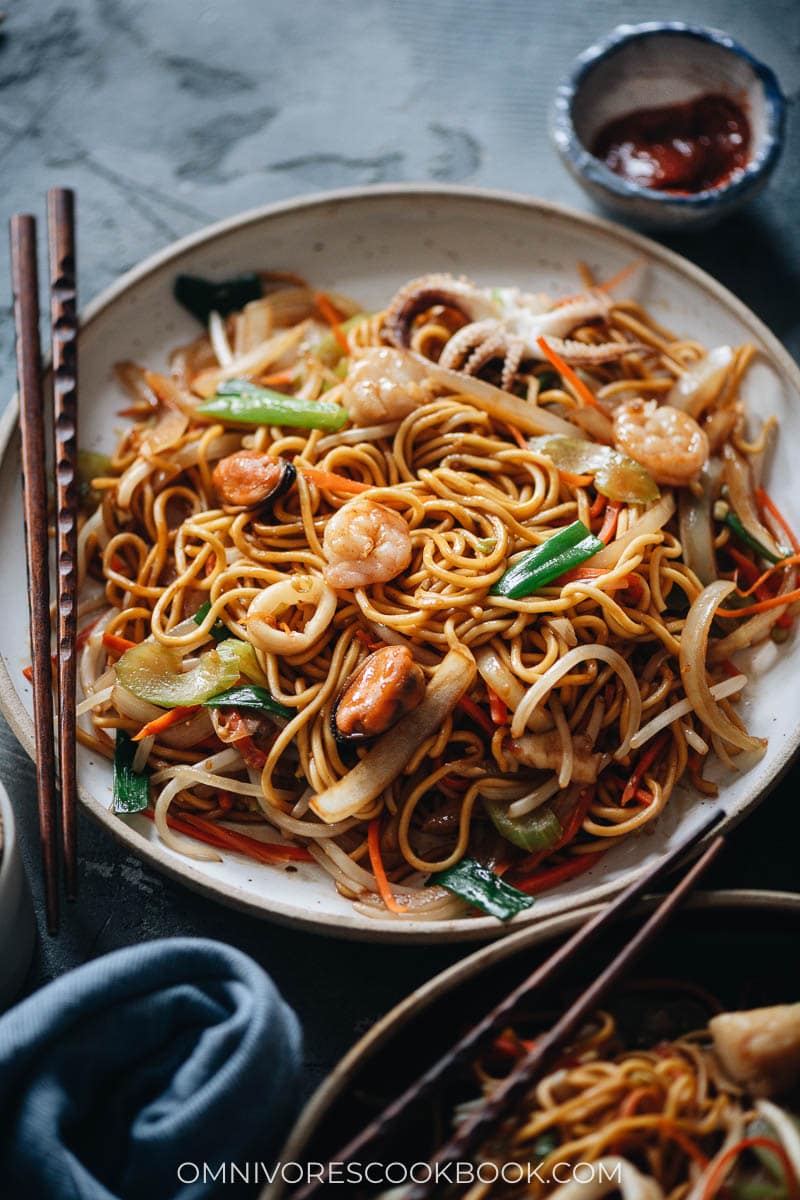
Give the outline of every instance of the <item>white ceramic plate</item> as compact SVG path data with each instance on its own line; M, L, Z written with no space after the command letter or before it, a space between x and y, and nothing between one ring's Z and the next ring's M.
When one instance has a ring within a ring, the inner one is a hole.
M220 277L256 267L282 267L299 272L319 285L349 292L369 308L379 308L404 280L429 271L463 272L485 284L506 283L563 296L578 290L577 260L586 260L602 279L640 256L649 261L637 294L659 320L707 344L753 342L765 353L747 377L747 401L755 413L778 415L782 431L770 476L772 493L791 519L800 525L791 449L800 443L800 371L774 337L740 302L703 272L656 244L599 219L525 198L472 189L404 186L333 193L267 207L214 226L180 242L128 273L85 310L81 338L81 447L110 450L121 422L113 415L125 402L112 377L112 363L124 358L164 366L169 348L196 335L196 323L172 300L171 285L177 271ZM302 865L292 874L226 854L223 864L189 862L160 845L150 822L140 817L122 820L110 813L111 767L79 747L80 794L87 809L111 834L157 869L235 908L341 937L421 942L492 938L509 930L491 918L468 918L430 923L370 919L356 914L317 867ZM28 753L34 753L30 690L21 673L29 654L15 408L11 407L0 426L0 540L4 553L0 584L0 656L0 700L6 716ZM723 797L730 824L741 818L785 771L800 740L793 647L778 655L769 643L769 681L749 687L742 713L751 731L769 737L769 751L752 771L725 779ZM672 847L677 830L685 831L704 817L709 805L695 796L675 796L655 827L619 846L584 876L539 899L513 926L571 912L609 896Z

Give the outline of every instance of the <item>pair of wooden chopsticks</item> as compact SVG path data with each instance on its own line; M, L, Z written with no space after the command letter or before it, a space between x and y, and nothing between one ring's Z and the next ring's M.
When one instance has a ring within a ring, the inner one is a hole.
M295 1200L306 1200L328 1184L331 1163L340 1166L355 1160L366 1161L364 1151L370 1146L373 1157L405 1115L437 1088L509 1021L511 1014L545 985L551 985L571 961L579 962L586 951L608 931L658 879L675 867L693 847L719 823L724 811L717 805L702 824L679 842L672 851L626 888L619 896L575 932L556 951L333 1157L322 1174L293 1194ZM406 1193L406 1200L426 1200L436 1188L437 1171L452 1163L465 1160L487 1134L552 1063L559 1051L578 1030L644 949L649 945L724 847L724 836L717 835L694 865L679 880L634 935L599 973L545 1035L540 1038L498 1089L459 1128L430 1161L431 1170L425 1180L412 1185Z
M18 214L11 218L10 231L22 456L22 471L36 747L36 777L48 930L57 932L59 916L59 834L66 896L74 900L77 888L75 719L76 696L77 554L77 317L76 294L74 193L66 188L48 191L48 216L53 402L52 407L56 544L56 641L58 760L55 753L49 571L48 500L46 453L46 407L40 343L36 222L32 215ZM60 823L58 811L59 778L61 791Z

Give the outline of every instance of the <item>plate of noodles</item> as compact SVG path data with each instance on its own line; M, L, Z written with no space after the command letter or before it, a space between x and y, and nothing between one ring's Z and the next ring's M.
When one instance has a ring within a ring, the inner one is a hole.
M800 1011L792 953L800 928L800 899L789 893L734 891L694 894L553 1065L487 1134L475 1153L459 1158L461 1189L441 1186L431 1194L571 1200L612 1196L627 1200L790 1200L800 1181ZM567 932L569 920L558 916L479 950L429 981L382 1018L345 1056L307 1102L278 1157L274 1176L261 1193L261 1200L294 1195L298 1164L338 1162L340 1151L543 962ZM379 1145L365 1146L346 1170L354 1195L403 1199L412 1167L415 1182L426 1181L425 1165L454 1129L501 1084L536 1038L619 946L620 935L611 931L582 963L574 962L553 988L519 1003L464 1064L391 1126ZM621 935L635 931L636 922L627 920Z
M79 773L83 802L114 836L157 868L236 908L348 937L424 940L492 937L518 924L578 909L614 893L722 800L730 822L740 818L785 771L799 742L793 638L800 522L789 449L800 436L798 369L767 329L715 281L665 249L598 219L517 197L457 188L364 189L280 204L220 224L178 243L133 271L86 309L82 330L79 666ZM3 423L0 528L7 566L0 581L3 709L24 746L33 754L14 412Z

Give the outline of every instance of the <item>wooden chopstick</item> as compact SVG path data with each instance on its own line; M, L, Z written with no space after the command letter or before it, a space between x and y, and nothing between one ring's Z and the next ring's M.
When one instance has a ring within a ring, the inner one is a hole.
M48 191L48 216L53 396L54 482L56 518L56 638L58 665L58 737L61 795L61 843L66 897L75 900L77 893L77 851L76 828L77 792L76 769L76 661L77 605L77 427L78 410L77 339L78 330L75 263L74 192L61 188Z
M32 666L36 759L35 766L48 931L57 932L59 912L57 847L57 806L51 656L51 629L49 603L49 546L47 516L44 401L39 330L38 284L35 219L32 215L20 214L11 217L10 234L21 436L21 452Z
M675 845L671 851L634 881L606 906L581 926L523 981L416 1080L329 1160L339 1164L351 1161L373 1143L383 1141L406 1112L423 1100L467 1059L494 1032L506 1021L514 1010L543 986L552 984L565 968L591 946L628 911L644 892L683 860L693 845L709 833L725 814L721 806L715 806L704 821ZM293 1194L295 1200L306 1200L328 1182L327 1167L322 1174ZM694 883L698 875L690 872L689 881L676 903ZM710 863L705 854L697 865ZM717 846L713 858L720 851ZM684 886L686 879L675 890Z
M721 851L725 844L724 835L717 835L699 859L660 903L641 927L548 1031L537 1039L535 1044L485 1103L457 1129L450 1141L436 1153L430 1163L434 1169L425 1181L413 1185L406 1194L406 1200L428 1200L436 1174L435 1168L466 1159L493 1125L507 1113L550 1065L564 1045L573 1037L635 960L656 936Z

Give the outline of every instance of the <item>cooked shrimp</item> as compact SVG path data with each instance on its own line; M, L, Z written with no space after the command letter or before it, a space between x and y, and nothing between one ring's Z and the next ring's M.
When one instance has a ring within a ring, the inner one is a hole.
M647 469L656 481L665 485L684 486L698 478L709 456L709 446L707 436L693 417L674 407L640 399L634 399L619 406L614 417L614 434L616 447Z
M338 700L334 712L335 729L340 738L361 739L383 733L401 718L419 705L425 693L425 677L421 667L415 662L408 647L387 645L370 654L347 683Z
M407 567L411 559L412 548L408 525L404 518L396 512L361 495L347 503L328 521L324 531L323 548L328 564L325 570L325 578L333 588L356 588L387 581L395 577Z
M741 1084L755 1095L778 1095L794 1086L800 1076L800 1002L746 1011L720 1014L712 1018L709 1025L717 1055L726 1071L734 1081Z
M241 449L219 460L213 472L212 482L222 504L229 511L238 511L258 508L268 500L276 498L288 490L296 477L295 467L283 458L253 450Z
M397 350L381 347L365 349L351 367L345 381L344 405L356 427L403 419L422 402L424 394L420 386L425 374L424 368L409 356Z

